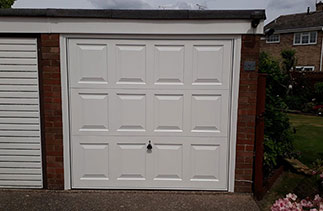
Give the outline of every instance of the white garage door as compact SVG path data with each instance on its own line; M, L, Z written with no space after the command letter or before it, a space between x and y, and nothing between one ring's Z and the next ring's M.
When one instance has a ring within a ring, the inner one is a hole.
M24 39L12 38L0 38L0 187L9 188L42 188L42 173L41 150L39 100L38 75L37 40L28 38Z
M68 44L69 91L70 99L71 149L72 188L125 188L134 189L138 188L173 189L201 189L228 190L228 162L230 105L233 44L231 40L179 40L129 39L69 39Z

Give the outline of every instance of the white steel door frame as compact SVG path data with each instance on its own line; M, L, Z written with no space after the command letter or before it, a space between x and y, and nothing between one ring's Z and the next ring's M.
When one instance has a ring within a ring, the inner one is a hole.
M133 35L77 35L61 34L60 39L61 78L62 96L63 131L64 165L64 188L67 190L71 189L71 176L70 129L69 99L68 66L68 62L67 58L68 54L68 39L73 38L98 38L129 39L177 39L186 40L184 39L197 40L232 40L233 44L232 77L230 81L231 85L230 87L231 91L230 102L230 112L231 114L229 119L230 123L229 133L228 166L228 192L234 192L235 171L236 151L237 128L238 108L239 85L240 73L241 49L241 35L227 35L229 36L221 35L179 35L162 36L142 35L139 36Z

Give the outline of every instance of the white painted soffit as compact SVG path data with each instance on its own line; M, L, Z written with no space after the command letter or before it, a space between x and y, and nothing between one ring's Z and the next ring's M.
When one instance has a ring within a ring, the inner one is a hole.
M256 29L251 27L251 20L237 19L239 20L142 20L108 19L84 18L50 18L18 17L1 17L0 22L0 33L67 33L106 34L199 34L203 35L212 34L264 34L264 22L262 19Z

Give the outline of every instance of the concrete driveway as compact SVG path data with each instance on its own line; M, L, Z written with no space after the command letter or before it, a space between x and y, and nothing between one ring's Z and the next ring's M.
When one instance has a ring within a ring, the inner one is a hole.
M0 190L0 211L42 210L40 211L55 210L63 211L68 210L84 210L88 211L97 210L116 210L124 211L128 210L151 211L164 211L162 210L173 211L181 210L190 211L218 210L233 211L250 211L259 210L251 195L247 194L227 194L207 192L164 191L77 191L69 191L31 190Z

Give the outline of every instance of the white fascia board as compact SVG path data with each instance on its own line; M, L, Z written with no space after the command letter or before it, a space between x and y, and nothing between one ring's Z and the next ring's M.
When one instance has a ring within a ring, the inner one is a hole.
M323 27L321 26L317 26L319 27L313 27L301 28L293 29L279 30L275 30L274 34L278 34L291 33L303 32L316 31L323 31Z
M37 18L15 17L2 17L0 20L0 33L55 33L70 34L74 33L85 34L154 34L201 34L205 35L210 34L228 34L232 35L237 34L263 34L264 22L260 22L257 28L252 28L251 24L251 20L182 20L136 20L114 19L77 18Z

